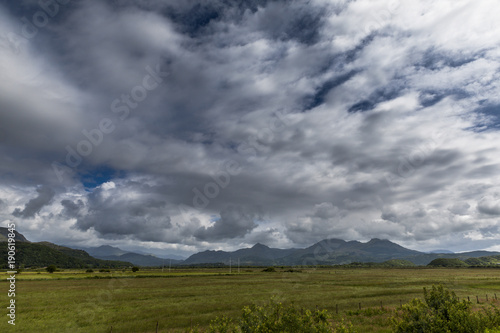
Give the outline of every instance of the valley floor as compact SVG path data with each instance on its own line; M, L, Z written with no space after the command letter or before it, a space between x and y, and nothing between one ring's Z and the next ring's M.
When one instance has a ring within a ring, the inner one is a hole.
M222 315L237 317L245 305L267 303L272 297L281 302L293 302L299 306L311 309L327 309L335 320L345 319L352 322L359 332L390 332L389 318L398 306L415 298L423 298L422 289L440 283L452 290L461 298L468 298L476 304L478 296L480 303L497 303L496 296L500 297L500 269L439 269L421 268L399 269L359 268L301 268L299 272L286 272L289 268L276 268L276 272L262 272L263 268L241 268L239 274L236 270L208 269L198 269L144 270L135 273L119 271L87 273L83 270L67 270L51 274L26 270L17 276L16 287L16 329L7 323L6 310L0 325L0 332L110 332L111 326L114 332L154 332L158 321L159 332L182 332L191 327L207 328L211 320ZM3 278L0 284L2 304L6 304L8 287L7 280Z

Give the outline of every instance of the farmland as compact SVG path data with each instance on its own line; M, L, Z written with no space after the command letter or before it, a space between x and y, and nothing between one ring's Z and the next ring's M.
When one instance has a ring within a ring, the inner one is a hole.
M389 318L396 307L417 297L422 298L422 288L440 283L452 290L461 298L468 297L476 304L476 295L481 303L485 303L487 294L489 303L496 303L496 293L500 297L500 269L474 269L402 268L398 269L364 268L333 268L302 268L288 273L289 268L276 268L276 272L263 272L261 268L241 268L239 273L233 268L231 275L228 269L167 269L143 270L133 273L129 271L94 272L88 273L83 270L65 270L50 274L43 271L25 271L17 275L16 302L17 313L15 330L7 324L6 318L0 322L0 331L31 332L109 332L112 326L114 332L155 332L156 323L159 322L159 332L183 332L192 327L207 328L211 320L222 315L237 317L245 305L267 303L272 297L284 303L293 302L297 305L313 310L317 307L328 311L336 319L345 318L353 323L358 332L390 332ZM2 277L2 304L7 304L7 281Z

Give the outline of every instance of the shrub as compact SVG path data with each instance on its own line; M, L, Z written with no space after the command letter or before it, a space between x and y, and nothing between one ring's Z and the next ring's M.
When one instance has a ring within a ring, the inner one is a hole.
M276 269L273 267L269 267L267 268L262 270L262 272L276 272Z
M86 273L93 273L94 272L93 269L88 269L87 268Z
M333 325L326 310L316 310L314 313L309 310L296 308L293 304L287 305L272 300L264 306L258 306L254 304L243 308L242 315L240 319L236 321L224 316L218 317L210 323L210 333L264 333L279 332L308 333L351 333L355 332L351 324L341 321L337 325Z
M483 332L487 329L497 327L500 323L500 311L496 308L483 308L482 311L472 311L470 301L459 301L454 292L450 292L441 285L438 286L432 286L432 290L428 291L424 287L424 302L419 299L414 299L409 303L403 305L401 310L398 311L392 319L394 331L399 333L424 332L434 333L441 332L468 333L471 332Z
M56 271L57 269L58 268L54 265L49 265L50 266L46 267L46 271L49 273L52 273Z
M108 269L100 269L99 272L105 273L109 273L111 271Z
M135 266L133 267L132 268L132 272L136 272L139 271L139 267Z

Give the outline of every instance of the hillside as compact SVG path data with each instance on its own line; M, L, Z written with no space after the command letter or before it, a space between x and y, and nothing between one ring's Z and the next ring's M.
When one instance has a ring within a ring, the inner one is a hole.
M181 263L184 265L188 265L212 263L220 263L229 264L230 260L235 265L239 259L240 265L272 265L277 263L279 259L288 256L298 249L279 249L271 248L262 244L258 243L251 248L241 249L233 252L219 251L213 251L209 250L197 253L191 256Z
M214 263L222 263L228 265L230 260L235 265L239 259L240 265L258 265L262 266L279 265L346 265L354 263L383 263L400 260L406 265L410 262L415 265L426 265L438 258L457 259L464 261L470 258L485 257L500 254L499 252L477 251L462 253L426 253L408 249L390 241L376 238L364 243L357 241L347 241L339 239L326 239L304 249L275 249L261 244L257 244L251 248L237 250L232 252L208 250L194 254L184 261L180 265L194 265ZM483 259L484 263L490 259Z
M85 252L62 247L46 242L40 243L16 242L16 267L43 267L51 265L55 265L60 268L99 268L103 267L114 268L128 267L133 265L130 263L119 261L109 261L97 259L92 257ZM7 251L2 250L0 260L0 268L3 269L7 268ZM7 249L7 242L0 242L0 248Z
M315 265L348 264L354 262L382 262L394 259L401 259L407 257L421 254L421 252L410 250L387 240L373 239L368 242L364 243L357 241L346 241L338 239L325 239L305 249L296 251L289 256L280 260L281 263L291 265Z
M333 238L324 240L302 249L277 249L258 243L251 247L230 252L208 250L194 254L185 260L163 259L155 256L124 251L116 247L105 245L93 248L88 248L88 252L47 242L31 243L21 234L16 231L16 260L18 264L26 267L54 265L62 268L105 267L149 266L202 265L226 265L259 266L285 265L289 266L306 265L343 265L366 266L371 263L386 267L420 265L427 265L437 259L456 259L462 261L469 266L497 266L500 262L500 252L476 251L461 253L443 253L444 251L432 253L426 253L408 249L390 241L374 238L367 242L353 241L347 241ZM0 228L0 244L5 250L8 231L6 228ZM7 251L2 251L3 260L0 268L6 267Z
M423 253L408 249L387 240L373 239L368 242L364 243L357 241L346 241L338 239L326 239L304 249L275 249L261 244L257 244L251 248L237 250L233 252L217 251L206 251L197 253L185 260L182 264L223 263L228 265L230 258L234 264L239 259L241 265L317 265L348 264L354 262L382 262L394 259L401 259L405 257L419 255Z
M471 251L473 252L454 253L448 254L450 253L427 253L409 257L402 258L413 262L417 265L426 265L436 259L442 258L447 259L459 259L465 261L470 258L475 258L495 256L500 254L499 252L481 251Z
M9 233L8 228L2 227L0 227L0 242L7 242ZM29 242L25 237L25 236L16 231L14 231L15 236L14 238L16 242Z
M146 255L135 253L129 252L121 255L103 256L96 256L97 258L107 260L118 260L130 262L135 265L140 266L153 266L160 267L164 266L167 267L170 265L176 265L182 263L182 260L167 259L159 258L152 255Z

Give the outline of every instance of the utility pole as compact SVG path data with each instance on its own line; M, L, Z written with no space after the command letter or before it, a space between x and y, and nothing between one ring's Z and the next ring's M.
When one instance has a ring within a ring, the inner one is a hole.
M240 272L240 260L238 257L238 275Z
M168 260L170 260L169 263L169 274L171 271L171 259Z
M231 258L230 256L229 263L229 270L230 272L228 273L231 273Z

